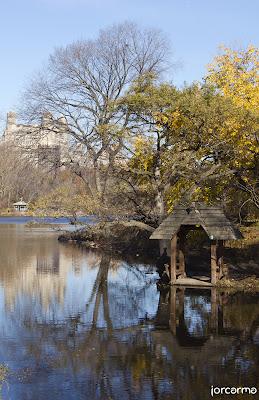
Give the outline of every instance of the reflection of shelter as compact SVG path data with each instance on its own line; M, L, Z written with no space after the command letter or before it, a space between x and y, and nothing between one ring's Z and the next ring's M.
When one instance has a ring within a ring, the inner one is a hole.
M241 338L247 335L250 338L254 337L257 331L259 321L258 298L251 297L249 304L247 304L244 312L240 313L240 301L238 294L231 296L227 293L223 291L218 291L215 287L207 288L193 288L172 286L165 291L161 291L155 322L156 330L170 330L172 334L176 337L179 345L186 347L193 347L202 346L210 339L221 336L237 336Z
M154 339L158 341L160 345L167 349L176 364L182 366L185 359L187 364L201 373L203 366L206 365L206 370L209 366L215 366L221 362L224 355L230 351L236 339L233 335L233 329L231 333L227 329L227 335L224 328L223 317L225 306L225 294L218 292L216 288L191 288L171 286L168 290L169 298L169 312L167 312L167 320L161 332L161 326L158 326L153 332ZM165 316L158 315L162 310L158 308L156 320L166 320ZM187 366L186 374L189 371Z
M208 286L215 285L219 279L223 276L223 245L225 240L242 239L241 233L235 228L231 224L224 214L223 210L219 207L215 206L210 206L200 203L192 203L190 207L182 206L177 206L172 214L168 216L152 234L150 239L167 240L171 240L171 258L170 279L172 284L193 285L204 285ZM185 269L185 241L187 233L191 230L197 229L204 229L210 240L211 254L211 261L210 265L211 273L211 277L210 282L206 282L196 279L186 278Z
M223 314L223 307L226 294L217 292L217 288L187 288L183 286L179 288L173 286L165 292L161 292L155 324L157 329L169 329L177 339L180 346L191 347L203 346L212 335L225 334ZM197 319L196 327L192 322Z
M251 386L257 383L257 376L258 364L256 336L259 321L258 296L252 295L248 297L240 293L231 294L218 290L214 287L208 288L189 288L182 286L171 285L168 289L167 295L169 299L169 311L166 311L165 304L157 310L155 329L151 333L157 356L156 363L162 370L161 363L165 360L172 366L168 375L176 388L169 398L189 400L194 399L209 399L208 383L223 387L228 385L235 386L246 386L248 378ZM161 292L163 299L160 303L165 303L165 295ZM162 320L164 325L160 326Z
M13 206L15 210L15 211L20 212L24 212L28 210L27 203L25 202L21 199L21 200L13 204Z
M190 289L183 287L179 288L173 287L170 290L170 309L169 326L172 333L178 337L180 344L186 347L191 346L202 346L208 339L212 333L218 333L219 324L220 302L219 296L215 288L207 289ZM186 312L185 301L188 296L193 302L193 306L189 306L189 312L192 311L192 315L196 307L196 309L201 315L203 321L206 321L203 333L199 332L199 334L189 332L186 321ZM197 299L202 299L202 302L197 301Z

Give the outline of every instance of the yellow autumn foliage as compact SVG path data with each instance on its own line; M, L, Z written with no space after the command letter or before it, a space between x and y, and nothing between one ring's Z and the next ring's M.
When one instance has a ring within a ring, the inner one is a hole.
M134 150L133 149L134 154L130 162L130 167L133 169L137 169L138 171L147 172L151 169L153 162L153 156L154 158L153 149L153 143L151 138L147 138L143 136L139 135L135 139L133 144Z
M258 112L259 102L259 49L251 44L246 49L236 50L222 46L221 49L221 54L215 57L214 61L209 65L207 81L216 86L226 97L230 97L235 104L250 111Z

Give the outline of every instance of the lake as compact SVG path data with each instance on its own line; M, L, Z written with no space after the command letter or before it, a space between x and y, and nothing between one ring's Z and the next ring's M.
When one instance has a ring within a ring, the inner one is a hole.
M259 387L259 294L230 293L209 289L172 288L167 291L158 291L156 286L157 276L154 266L144 264L136 260L130 262L69 244L58 243L57 232L46 229L31 229L23 223L0 223L0 363L8 367L7 377L1 388L2 399L15 400L81 400L132 400L202 400L211 399L210 387L239 386ZM241 399L252 398L257 396L243 395ZM230 396L213 396L222 399Z

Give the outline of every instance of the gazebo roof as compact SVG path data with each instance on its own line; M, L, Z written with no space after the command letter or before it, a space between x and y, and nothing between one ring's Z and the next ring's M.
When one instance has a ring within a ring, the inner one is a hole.
M13 206L27 206L27 203L23 201L19 201L15 203L13 203Z
M209 206L203 203L193 203L189 206L183 205L179 205L175 207L173 213L168 216L151 235L150 239L171 239L179 230L182 225L198 225L203 228L211 240L231 240L240 239L243 237L240 231L232 225L232 224L226 217L221 207L219 206Z

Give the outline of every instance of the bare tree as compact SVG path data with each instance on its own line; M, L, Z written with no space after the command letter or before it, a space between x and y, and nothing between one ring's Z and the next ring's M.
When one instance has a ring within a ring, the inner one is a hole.
M4 207L10 207L14 201L18 201L20 197L24 197L27 201L31 201L36 196L43 190L42 180L43 178L42 173L26 159L19 148L13 146L7 143L1 143L0 150L0 204Z
M123 23L101 31L95 40L82 40L71 44L66 47L56 49L49 59L47 66L33 78L24 95L25 115L30 122L37 120L43 113L50 112L55 116L61 116L66 118L69 133L78 150L79 158L71 157L68 161L76 173L84 178L92 195L104 199L104 195L109 172L123 147L124 141L129 135L130 116L120 108L118 101L132 82L144 74L151 73L158 76L169 67L168 61L169 51L167 41L160 31L149 29L142 29L131 23ZM92 170L92 174L85 175L82 171L82 159ZM105 169L105 174L100 172Z
M50 170L41 165L37 164L30 154L27 158L27 150L15 145L15 142L0 142L0 206L4 208L10 208L14 202L21 198L30 203L36 203L35 206L45 205L46 208L56 211L54 207L59 202L61 195L63 202L59 205L62 212L70 213L74 204L70 204L69 209L62 208L62 204L68 203L66 196L71 200L76 193L80 193L80 187L77 183L78 179L68 171L54 170ZM47 201L49 198L49 204Z

